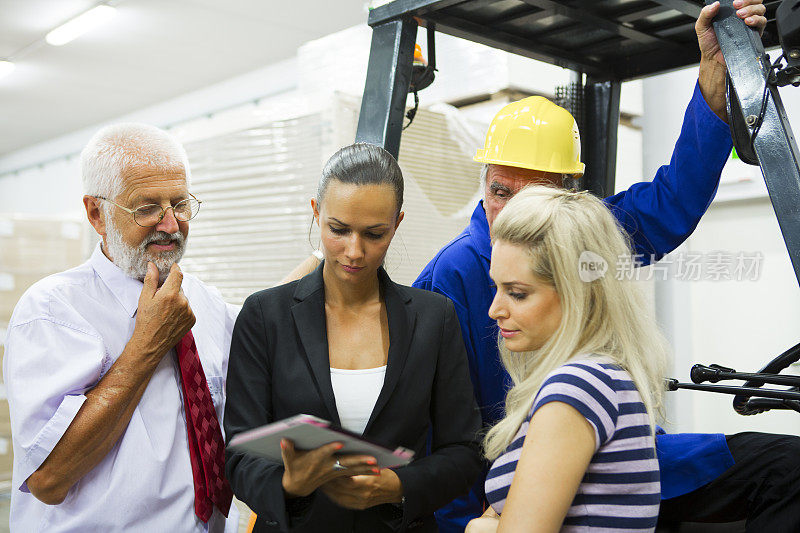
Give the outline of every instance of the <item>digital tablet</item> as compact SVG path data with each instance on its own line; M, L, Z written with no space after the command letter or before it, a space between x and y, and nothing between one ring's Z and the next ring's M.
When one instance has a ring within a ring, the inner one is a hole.
M277 462L282 462L280 442L283 438L291 440L297 450L310 450L334 442L341 442L344 446L337 454L362 454L374 457L381 468L407 465L414 456L414 452L402 447L392 450L371 442L361 436L338 427L323 419L308 414L301 414L241 433L231 439L229 446L237 451L243 451L263 456Z

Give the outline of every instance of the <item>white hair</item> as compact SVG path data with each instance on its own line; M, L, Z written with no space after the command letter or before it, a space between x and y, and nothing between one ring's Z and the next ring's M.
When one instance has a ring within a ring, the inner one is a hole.
M91 196L102 196L111 200L121 193L124 188L123 178L126 172L139 167L150 167L172 172L185 172L187 187L190 180L188 160L185 150L175 138L165 131L154 126L138 123L119 123L102 128L91 139L81 153L81 163L84 194Z
M484 163L481 168L480 175L480 182L481 184L485 184L487 179L489 164L485 163Z

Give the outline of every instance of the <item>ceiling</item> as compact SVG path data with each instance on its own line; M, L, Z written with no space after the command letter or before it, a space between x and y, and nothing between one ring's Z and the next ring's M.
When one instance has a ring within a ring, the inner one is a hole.
M120 0L112 3L117 7L117 14L112 20L64 46L54 47L41 42L48 31L97 4L97 0L0 0L0 58L14 59L17 69L0 81L0 155L116 117L294 56L298 47L306 42L348 27L367 22L366 0L312 0L298 1L258 0Z

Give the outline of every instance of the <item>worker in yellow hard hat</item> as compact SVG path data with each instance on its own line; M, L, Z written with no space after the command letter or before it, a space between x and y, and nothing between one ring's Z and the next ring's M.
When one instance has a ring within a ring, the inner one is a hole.
M533 183L543 183L562 186L583 175L585 166L581 161L581 141L576 121L567 110L540 96L532 96L506 105L496 114L487 131L484 148L478 149L473 160L484 163L481 182L486 185L483 207L490 227L507 200L523 186Z
M576 121L568 111L541 96L532 96L506 105L496 114L487 132L485 147L477 150L474 159L479 162L564 174L583 175L585 165L581 162L580 136Z

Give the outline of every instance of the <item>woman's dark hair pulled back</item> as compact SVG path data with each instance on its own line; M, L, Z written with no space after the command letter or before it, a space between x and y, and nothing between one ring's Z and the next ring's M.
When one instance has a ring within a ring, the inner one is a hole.
M397 212L402 209L404 184L401 170L395 158L388 152L382 148L368 143L356 143L343 147L331 156L323 169L316 196L317 203L321 205L331 179L345 184L364 185L390 185L394 190L397 203Z

